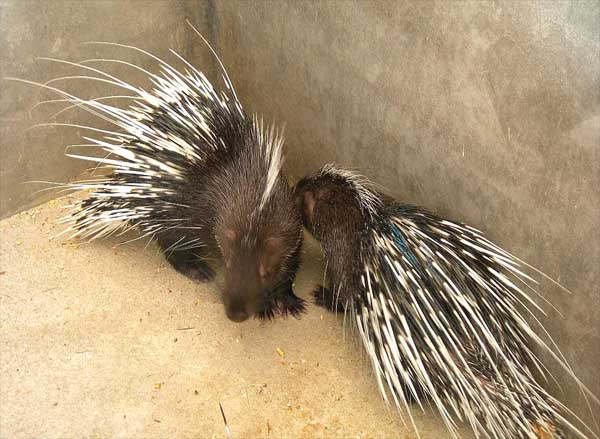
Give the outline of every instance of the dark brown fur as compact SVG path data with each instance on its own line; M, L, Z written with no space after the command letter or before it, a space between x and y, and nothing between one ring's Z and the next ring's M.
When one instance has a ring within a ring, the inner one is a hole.
M295 187L296 202L303 215L303 221L306 228L321 244L326 262L326 278L329 282L325 287L319 286L313 293L317 304L332 310L340 310L347 306L358 291L360 279L360 253L366 222L361 212L354 191L349 187L341 182L334 181L329 177L325 178L318 176L303 178Z
M223 260L225 284L222 293L227 316L233 321L241 322L253 315L264 318L290 314L296 316L304 310L304 302L293 293L292 284L299 265L299 257L302 240L302 226L300 214L295 207L292 192L284 177L280 174L265 205L259 210L266 172L264 160L254 146L246 144L234 149L229 157L217 157L215 163L209 163L201 169L193 169L188 178L188 184L182 188L180 204L188 206L185 211L192 213L188 228L182 227L159 237L158 241L161 248L167 250L185 233L187 239L198 239L202 246L190 250L178 251L166 251L166 257L176 270L197 281L209 281L214 277L214 271L206 260L217 259ZM229 136L228 141L234 144L247 142L247 138L251 136L250 127L241 127Z

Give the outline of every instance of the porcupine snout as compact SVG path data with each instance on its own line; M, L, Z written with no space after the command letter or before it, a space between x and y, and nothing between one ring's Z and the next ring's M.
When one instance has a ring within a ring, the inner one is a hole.
M242 322L248 319L251 314L249 313L243 300L235 298L225 305L226 313L227 317L231 320L235 322Z
M262 285L260 275L259 258L253 253L247 254L238 250L234 251L231 255L225 258L226 262L226 267L222 298L225 309L226 316L233 322L242 322L259 312L266 306L267 298L266 289L268 289L268 285Z
M264 306L264 300L258 286L252 284L254 279L250 279L247 275L240 279L242 282L225 282L225 286L223 294L223 301L226 315L232 322L243 322L261 310Z

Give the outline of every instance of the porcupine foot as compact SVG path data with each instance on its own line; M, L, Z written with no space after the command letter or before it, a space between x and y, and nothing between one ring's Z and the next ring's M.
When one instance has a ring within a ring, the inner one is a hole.
M209 282L214 278L215 274L213 270L206 262L201 259L202 253L202 248L196 248L193 250L173 250L182 239L178 234L164 233L157 238L157 243L164 254L166 259L173 267L176 271L197 282Z
M305 301L294 294L291 281L278 288L274 293L271 300L263 310L257 313L257 318L265 320L269 320L274 318L276 314L286 317L290 315L298 319L302 313L305 312Z
M278 306L280 313L284 316L290 315L296 318L299 318L301 314L305 312L305 301L302 299L296 296L290 286L290 287L285 294L280 296Z
M314 299L314 303L318 306L325 308L332 312L343 312L344 308L343 304L338 300L336 304L336 299L331 289L325 287L319 284L312 293Z
M215 274L214 270L205 262L197 258L199 257L187 252L174 252L166 256L167 260L173 267L176 271L197 282L209 282L214 278Z

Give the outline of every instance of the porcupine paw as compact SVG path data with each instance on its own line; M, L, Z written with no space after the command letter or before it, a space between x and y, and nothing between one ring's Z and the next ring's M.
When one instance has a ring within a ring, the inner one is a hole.
M205 262L201 261L190 261L178 260L176 261L171 261L174 268L180 273L193 280L197 282L208 282L214 279L215 273L213 269Z
M260 311L256 313L255 317L259 319L260 320L270 320L274 319L275 315L275 308L273 304L269 303L265 308Z
M304 300L296 296L291 289L285 294L280 296L278 302L278 309L280 313L284 316L290 315L296 318L299 318L301 314L306 311L305 302Z
M272 320L278 315L285 317L291 315L296 318L299 318L301 313L305 312L305 301L294 294L291 285L289 285L277 291L265 308L256 314L256 317L262 320Z
M319 284L312 293L314 299L314 303L318 306L325 308L328 310L333 312L343 310L343 308L339 303L336 307L335 299L330 289L325 287Z

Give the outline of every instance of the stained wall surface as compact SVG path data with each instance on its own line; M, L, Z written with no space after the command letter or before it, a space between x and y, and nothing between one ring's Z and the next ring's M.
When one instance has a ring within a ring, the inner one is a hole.
M154 72L158 67L156 61L140 52L131 49L84 43L94 41L110 42L136 46L170 62L178 61L168 50L172 48L185 57L192 60L210 76L213 70L213 61L204 45L185 23L188 18L210 39L213 32L208 23L213 23L211 3L194 1L138 0L81 1L57 0L50 1L0 0L0 138L0 218L56 196L54 191L37 192L50 186L32 181L70 182L90 165L64 156L65 145L90 143L80 136L91 135L89 130L58 126L30 127L42 123L68 123L110 129L112 125L99 123L98 119L80 108L71 109L53 117L58 112L69 105L63 101L35 106L41 101L59 99L64 96L35 86L9 81L6 77L15 77L41 83L63 76L100 76L93 71L38 58L45 57L76 62L97 58L108 58L124 60ZM53 82L47 85L64 90L81 98L90 98L131 94L128 90L102 82L79 78ZM87 66L104 70L131 84L145 84L143 74L138 70L119 63L90 61ZM107 102L123 102L126 98L115 98Z
M600 377L597 366L600 362L600 226L600 3L592 1L540 2L357 1L312 3L289 0L273 2L217 1L218 46L245 101L268 117L287 123L287 166L295 179L329 161L358 169L404 201L421 204L439 213L483 229L493 240L556 279L575 293L567 295L548 282L541 283L545 295L564 313L564 320L551 310L544 322L579 375L595 394L600 396ZM565 400L581 415L587 412L575 386L565 384Z
M97 40L136 45L167 59L172 47L214 76L216 72L207 52L185 24L185 18L192 20L217 48L247 108L286 125L286 168L294 180L330 161L358 169L404 201L418 204L481 229L494 241L545 272L575 292L568 296L547 281L541 289L565 316L564 320L550 308L544 322L581 379L600 396L600 348L600 236L598 232L600 207L600 5L593 1L534 2L360 1L305 2L290 0L268 1L40 1L0 0L0 77L12 76L42 82L61 76L83 74L71 66L35 59L41 56L79 61L92 58L119 58L156 72L156 62L133 50L76 43ZM55 195L33 192L44 187L22 183L34 180L66 182L76 177L86 166L63 155L65 145L85 143L86 130L48 127L25 130L36 123L48 122L66 103L35 104L58 96L37 88L4 80L0 84L0 216L7 216ZM52 83L84 98L121 94L115 87L82 79ZM140 72L122 64L94 62L132 84L143 80ZM78 108L57 115L57 121L104 127ZM566 384L562 398L578 413L589 419L576 387ZM568 383L559 371L558 381Z

